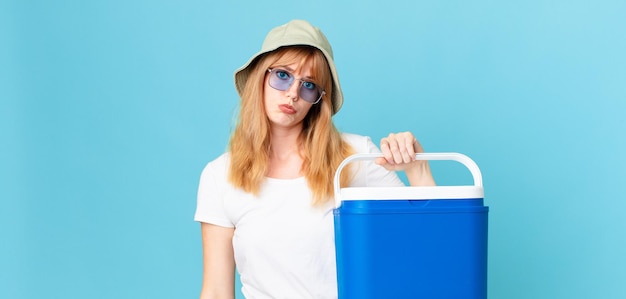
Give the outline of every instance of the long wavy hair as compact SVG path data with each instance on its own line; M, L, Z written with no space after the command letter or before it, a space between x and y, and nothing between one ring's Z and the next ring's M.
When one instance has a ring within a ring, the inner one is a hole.
M301 169L313 194L313 205L321 205L333 199L333 182L334 174L340 162L354 152L351 146L344 141L332 121L332 76L327 62L324 56L318 49L308 46L289 46L277 49L262 56L249 66L251 70L241 95L240 109L235 128L229 143L230 165L228 180L232 185L245 191L258 195L268 169L269 154L271 141L270 123L264 109L263 93L265 86L265 78L268 69L278 65L286 65L297 63L301 66L309 64L312 68L312 77L326 92L321 101L311 107L303 122L303 129L299 137L303 162ZM348 167L341 175L341 184L346 186L352 175Z

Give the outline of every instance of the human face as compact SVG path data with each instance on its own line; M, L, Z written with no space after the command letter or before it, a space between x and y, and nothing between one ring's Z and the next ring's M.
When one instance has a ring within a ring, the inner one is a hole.
M272 72L266 72L265 78L264 99L264 104L267 115L273 126L292 127L297 126L301 127L303 121L313 104L302 99L300 95L300 88L306 88L296 80L297 84L292 84L285 90L279 90L271 86L269 83L270 76L273 76ZM275 66L270 69L281 69L290 73L296 78L306 81L312 81L311 78L312 71L310 66L306 65L301 67L296 63L288 65Z

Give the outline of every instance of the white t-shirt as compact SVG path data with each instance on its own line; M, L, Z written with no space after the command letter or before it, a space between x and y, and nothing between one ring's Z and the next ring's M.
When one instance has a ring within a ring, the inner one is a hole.
M195 220L225 227L234 227L233 245L235 260L242 284L242 292L246 298L290 298L337 298L337 290L333 214L332 200L322 207L312 207L312 194L304 177L293 179L283 179L265 178L259 197L235 188L226 180L229 166L229 154L225 153L207 165L202 172L199 187ZM350 186L403 186L402 182L394 172L389 172L372 161L354 162L356 167L351 168L356 172ZM380 152L369 137L350 134L342 134L343 139L350 144L357 153L367 153Z

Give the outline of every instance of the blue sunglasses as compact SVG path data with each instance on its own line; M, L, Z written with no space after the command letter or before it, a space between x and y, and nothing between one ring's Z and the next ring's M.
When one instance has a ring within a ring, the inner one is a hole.
M307 81L300 78L296 78L293 74L286 70L278 68L272 69L267 69L270 74L269 81L269 85L273 88L277 90L284 91L289 89L295 80L300 80L299 96L304 100L312 104L317 104L325 93L325 91L318 87L317 84L311 81Z

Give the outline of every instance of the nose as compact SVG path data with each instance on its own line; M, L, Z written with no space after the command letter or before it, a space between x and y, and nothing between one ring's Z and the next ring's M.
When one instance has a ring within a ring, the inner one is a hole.
M299 91L300 85L301 85L299 80L295 79L294 80L286 91L286 95L294 101L298 101L299 97Z

